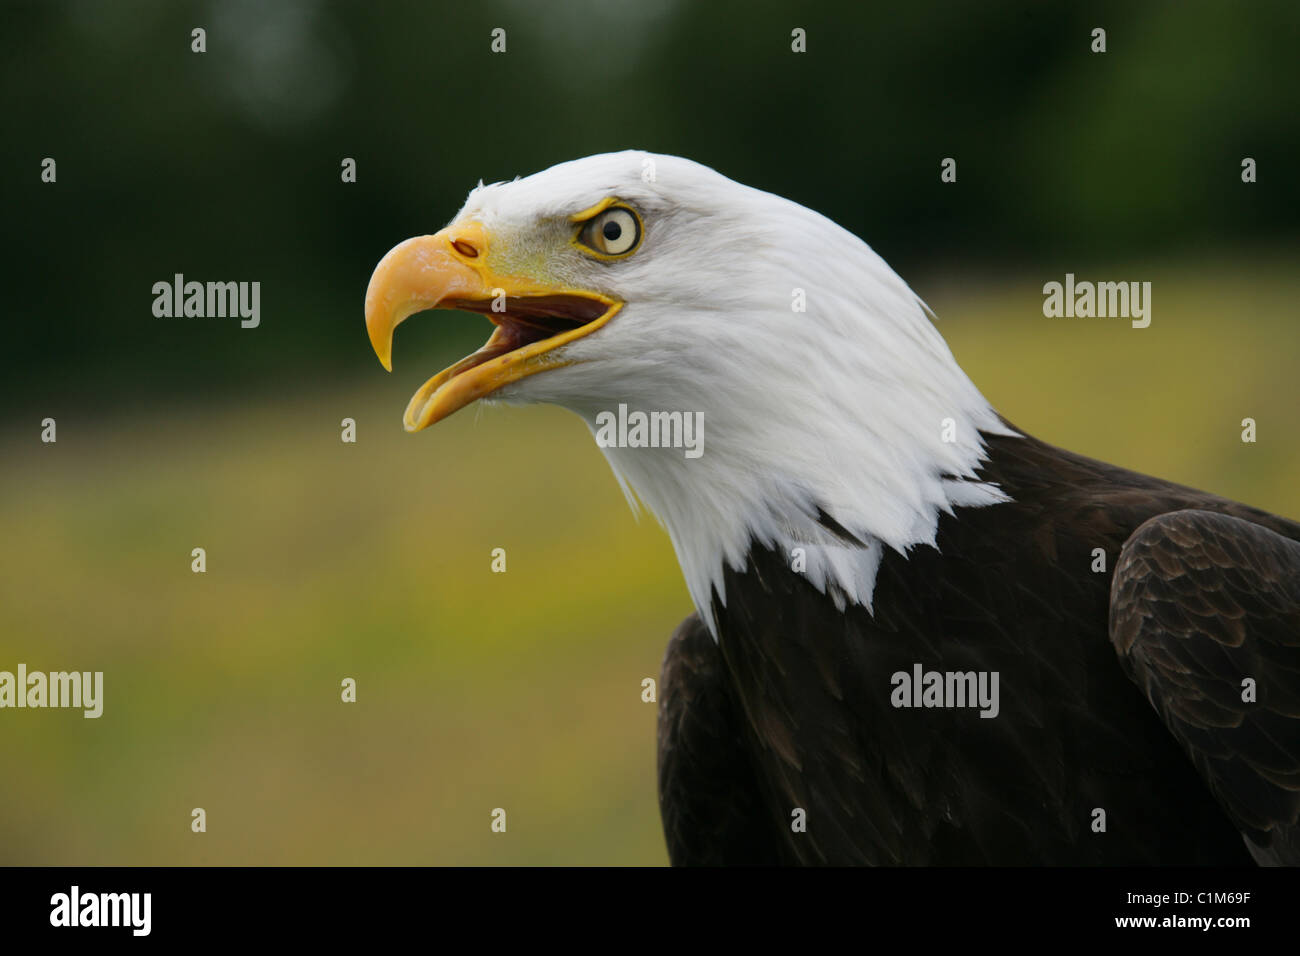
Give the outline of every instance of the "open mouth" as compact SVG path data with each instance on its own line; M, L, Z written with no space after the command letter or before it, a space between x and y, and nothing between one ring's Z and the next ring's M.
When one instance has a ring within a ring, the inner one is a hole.
M483 347L433 376L412 396L403 418L406 431L418 431L470 403L531 374L569 364L548 353L603 326L622 307L619 302L597 294L561 293L504 297L504 310L500 312L501 298L445 299L436 306L482 313L497 326Z
M432 377L410 399L403 419L406 431L418 432L469 404L529 375L570 364L554 351L601 328L622 308L622 302L600 293L534 277L496 271L489 262L490 235L480 223L455 223L435 235L414 237L396 245L378 263L366 291L365 310L367 334L381 364L390 371L393 330L409 316L432 309L459 309L485 314L497 328L482 348Z

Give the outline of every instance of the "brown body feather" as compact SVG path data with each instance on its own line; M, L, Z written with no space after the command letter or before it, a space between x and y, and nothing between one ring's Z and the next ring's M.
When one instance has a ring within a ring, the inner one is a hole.
M754 546L744 571L725 571L726 605L714 600L718 643L694 614L678 630L665 656L659 728L660 802L673 863L984 864L1250 864L1244 830L1263 862L1295 862L1300 764L1300 525L1244 505L1066 452L1032 438L993 437L981 478L999 485L1013 502L941 516L936 546L884 556L873 596L874 613L856 605L841 611L789 565L789 556ZM928 671L998 671L1002 710L991 720L970 709L902 709L891 706L891 675L919 663ZM1258 681L1259 702L1240 702L1244 677ZM1106 552L1106 571L1093 572L1095 547ZM804 833L791 827L797 808L807 814ZM1094 830L1095 810L1105 810L1105 832Z

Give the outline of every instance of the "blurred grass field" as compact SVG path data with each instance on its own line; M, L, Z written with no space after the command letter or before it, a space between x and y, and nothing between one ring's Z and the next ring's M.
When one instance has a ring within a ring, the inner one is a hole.
M40 410L0 433L0 669L104 671L104 717L93 721L64 710L0 710L0 864L664 864L654 785L654 706L640 701L641 679L656 675L667 637L691 607L668 541L651 517L635 520L580 420L556 408L472 408L416 437L402 433L400 416L411 391L452 356L400 347L397 375L383 375L358 334L357 376L351 383L233 400L189 398L107 410L81 405L58 410L58 444L39 443ZM1300 276L1293 255L1100 268L1077 277L1153 281L1153 323L1140 331L1117 319L1044 319L1040 276L976 282L933 278L916 282L960 362L998 409L1018 426L1052 443L1300 518L1300 436L1297 424ZM340 419L357 419L358 444L339 441ZM1241 418L1258 420L1258 444L1240 442ZM489 573L493 547L507 549L508 573ZM340 703L342 678L357 679L358 703ZM207 548L207 574L192 574L190 550ZM207 833L190 832L191 808L206 808ZM507 809L507 833L489 831L494 807Z

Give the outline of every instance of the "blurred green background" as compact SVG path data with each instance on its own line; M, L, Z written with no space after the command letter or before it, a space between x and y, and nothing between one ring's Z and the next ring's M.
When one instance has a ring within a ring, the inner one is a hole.
M961 364L1016 425L1057 444L1300 518L1298 401L1300 201L1296 3L1100 4L1061 10L1034 0L972 4L529 2L478 3L8 3L0 42L4 116L6 347L0 353L0 668L104 670L106 709L98 721L71 711L0 710L0 864L664 863L654 790L654 707L639 700L673 627L691 609L669 543L651 519L634 520L585 427L557 408L470 409L418 437L401 432L404 403L424 378L485 338L485 320L455 315L403 326L395 375L384 375L366 343L360 307L371 268L396 241L444 225L474 183L530 173L564 159L628 146L682 154L822 211L870 241L928 301ZM1153 282L1153 324L1043 318L1041 285L1070 271L1083 278ZM243 331L235 319L155 319L151 286L178 271L196 279L261 281L262 327ZM939 183L939 160L958 159L958 183ZM489 574L491 548L507 548L508 573ZM40 443L40 419L58 419L58 444ZM339 703L342 678L358 680L358 704ZM190 808L207 809L208 833L190 833ZM1089 52L1092 27L1107 28L1108 53ZM1240 182L1242 157L1259 161L1259 183ZM207 548L208 573L190 573L191 548ZM339 441L341 418L357 419L358 444ZM489 53L492 28L507 29L507 54ZM1259 421L1258 444L1238 439L1245 416ZM808 53L789 52L794 26L808 30ZM340 183L341 158L357 159L358 182ZM193 27L207 29L207 54L189 52ZM508 832L490 833L492 808L508 810ZM57 159L57 184L39 182L45 156Z

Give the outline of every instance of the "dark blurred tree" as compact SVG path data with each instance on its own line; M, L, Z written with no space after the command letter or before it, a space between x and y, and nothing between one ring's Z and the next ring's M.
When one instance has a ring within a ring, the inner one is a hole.
M1 386L11 407L62 401L110 403L138 394L189 395L211 388L317 381L369 364L360 305L372 265L397 240L442 226L478 179L512 178L579 155L631 146L681 154L825 212L872 243L895 265L1002 260L1057 269L1088 259L1175 253L1204 245L1296 239L1300 180L1286 167L1300 151L1295 42L1300 33L1300 6L1292 2L1062 5L1023 0L981 3L695 3L682 0L358 4L210 2L8 4L0 48L3 75L5 207L10 228L0 271L10 302ZM220 319L155 320L150 287L178 272L197 278L262 282L262 326L254 332ZM1242 185L1239 164L1246 155L1259 161L1259 183ZM490 53L490 30L507 29L507 54ZM41 159L57 159L58 183L40 183ZM357 159L358 183L340 183L342 158ZM957 159L958 182L940 183L940 161ZM1090 30L1107 29L1107 53L1090 52ZM190 32L207 30L207 53L191 53ZM790 52L794 27L807 31L807 53Z

